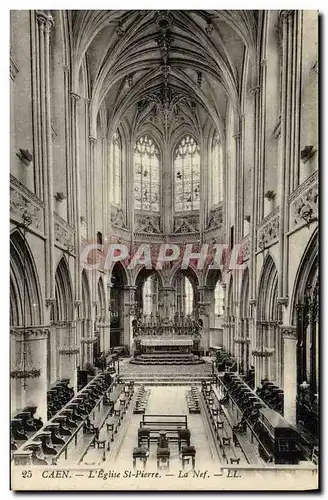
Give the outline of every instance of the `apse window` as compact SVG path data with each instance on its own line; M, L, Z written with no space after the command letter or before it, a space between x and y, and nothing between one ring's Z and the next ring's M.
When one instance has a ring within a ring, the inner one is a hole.
M191 315L193 311L193 298L194 292L193 294L193 289L192 285L187 277L185 277L185 311L186 315Z
M134 150L134 203L135 209L139 210L155 212L159 212L159 168L160 156L159 151L152 139L149 136L145 135L140 137L136 143Z
M175 206L175 212L186 212L195 210L199 210L200 202L200 159L199 146L192 136L187 135L183 138L175 149L174 158L174 184Z
M216 135L213 142L212 155L212 180L211 184L212 194L212 205L217 205L223 201L223 153L221 141L219 139Z

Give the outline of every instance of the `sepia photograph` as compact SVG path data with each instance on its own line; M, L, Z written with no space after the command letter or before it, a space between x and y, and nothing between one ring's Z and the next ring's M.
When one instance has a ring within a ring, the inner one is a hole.
M319 298L319 11L311 10L16 10L8 15L10 42L10 340L9 353L10 417L10 488L15 491L297 491L313 491L319 488L320 377Z

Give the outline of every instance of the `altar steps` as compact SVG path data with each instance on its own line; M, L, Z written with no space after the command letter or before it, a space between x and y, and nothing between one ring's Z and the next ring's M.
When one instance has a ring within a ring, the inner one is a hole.
M204 363L204 360L192 354L182 354L164 353L162 354L142 354L131 359L130 362L131 364L146 365L195 365Z
M155 386L173 386L178 385L182 386L199 385L204 381L212 381L212 374L206 374L202 375L198 374L194 375L186 374L188 375L178 374L168 374L162 375L154 373L145 375L144 374L136 375L135 374L132 376L128 374L119 376L120 383L126 383L133 380L136 385Z

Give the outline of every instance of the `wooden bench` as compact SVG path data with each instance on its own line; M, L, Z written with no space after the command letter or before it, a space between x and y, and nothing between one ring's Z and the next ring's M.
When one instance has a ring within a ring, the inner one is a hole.
M158 415L152 414L154 415L144 415L140 424L140 428L144 427L151 428L158 427L165 431L164 426L169 430L172 429L172 430L180 428L188 429L188 423L186 415Z

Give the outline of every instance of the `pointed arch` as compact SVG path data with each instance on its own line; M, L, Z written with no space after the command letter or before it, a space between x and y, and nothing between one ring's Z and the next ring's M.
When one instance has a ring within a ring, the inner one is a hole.
M110 279L113 285L118 284L121 286L127 286L129 285L129 281L128 272L122 262L119 261L114 264L109 274L110 275Z
M38 276L32 253L20 230L16 229L10 236L10 325L14 326L31 325L43 324L43 310Z
M160 288L164 286L164 282L163 273L159 270L154 267L151 269L146 269L146 267L145 266L141 266L137 271L134 282L136 287L137 286L139 285L143 282L150 276L154 273L157 277Z
M298 339L297 348L297 381L299 385L305 381L309 384L312 398L318 393L319 380L319 346L320 342L319 335L319 248L318 233L316 229L305 250L299 266L295 282L292 301L291 319L291 323L295 325ZM298 419L304 420L300 413L306 412L304 407L302 411L298 411ZM309 425L310 432L316 433L314 428L311 430Z
M318 273L319 263L319 249L318 230L316 229L312 235L308 243L300 262L296 276L291 299L292 306L290 319L292 324L296 324L296 307L298 303L302 301L306 293L308 287L314 280Z
M223 280L221 270L217 269L209 269L208 267L208 269L205 276L205 285L214 288L218 282L222 282Z
M66 258L63 256L59 262L56 269L55 278L55 293L56 301L55 306L53 310L53 314L52 321L67 321L73 319L73 301L72 284L70 274L70 272Z
M187 269L181 269L181 262L177 262L173 267L171 273L171 277L170 281L173 287L174 285L177 277L180 273L188 278L192 285L195 291L197 294L197 290L200 285L200 280L196 270L190 263Z
M261 321L269 321L277 318L277 305L278 281L278 277L277 268L272 256L270 253L268 253L263 264L259 282L257 309L257 319Z

